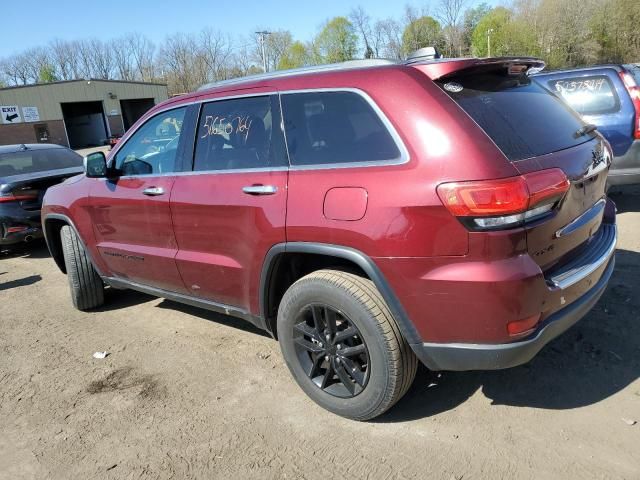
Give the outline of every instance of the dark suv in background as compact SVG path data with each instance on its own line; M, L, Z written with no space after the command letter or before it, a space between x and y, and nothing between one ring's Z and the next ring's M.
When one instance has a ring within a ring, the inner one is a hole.
M542 347L585 315L602 294L613 271L616 240L615 208L604 192L612 154L608 142L554 95L530 79L527 72L545 65L534 58L497 58L406 62L358 61L221 82L154 107L117 143L107 160L101 152L86 157L86 174L47 191L42 214L49 249L60 269L68 275L73 303L84 311L104 302L104 286L132 289L244 318L278 338L286 362L297 383L316 403L340 415L365 421L383 413L401 398L413 382L418 360L433 370L503 369L529 361Z
M540 73L532 77L561 97L582 116L585 122L595 125L605 138L610 142L614 155L608 181L609 185L624 185L640 183L640 64L602 65L584 68Z

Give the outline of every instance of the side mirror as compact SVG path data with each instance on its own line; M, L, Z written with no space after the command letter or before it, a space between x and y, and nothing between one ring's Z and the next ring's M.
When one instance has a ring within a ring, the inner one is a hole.
M84 157L84 167L85 173L88 178L102 178L106 177L107 171L106 158L103 152L97 151L99 152L94 152Z

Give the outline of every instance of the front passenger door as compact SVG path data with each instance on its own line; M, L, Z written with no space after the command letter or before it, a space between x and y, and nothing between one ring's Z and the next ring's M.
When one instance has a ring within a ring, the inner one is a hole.
M113 275L121 279L174 292L184 292L184 286L177 269L174 257L177 251L177 245L173 230L169 200L175 180L175 173L183 170L183 158L187 141L188 107L182 107L159 113L147 120L117 151L110 164L111 175L106 179L97 179L90 191L91 214L99 253Z

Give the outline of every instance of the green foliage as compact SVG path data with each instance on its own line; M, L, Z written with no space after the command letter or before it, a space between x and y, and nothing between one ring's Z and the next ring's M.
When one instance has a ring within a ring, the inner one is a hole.
M280 70L285 69L289 69L303 67L309 63L309 53L307 48L303 43L296 41L291 44L281 57L277 68Z
M40 67L39 71L38 82L41 83L49 83L54 82L58 80L56 76L55 69L51 64L47 64Z
M491 51L491 56L499 56L506 55L509 48L509 39L511 31L510 24L512 16L512 12L506 8L502 7L496 7L484 15L478 22L472 34L471 41L472 51L474 56L484 57L488 56L488 36L490 37Z
M433 46L441 49L444 42L441 25L437 20L429 16L423 16L410 22L405 28L402 35L402 48L405 56L421 48Z
M333 63L351 60L355 57L357 50L358 37L353 26L346 17L336 17L327 22L315 39L313 43L313 56L316 63Z

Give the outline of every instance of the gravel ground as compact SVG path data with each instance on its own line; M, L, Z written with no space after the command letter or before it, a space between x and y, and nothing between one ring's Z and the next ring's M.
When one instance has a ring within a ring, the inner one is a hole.
M0 478L102 479L263 478L435 478L439 479L504 478L575 478L640 479L640 240L640 190L613 196L619 207L620 238L616 270L608 291L593 311L575 327L545 348L530 364L507 371L433 374L421 368L410 392L389 413L372 423L356 423L328 414L306 398L293 382L281 358L277 343L242 321L132 292L109 291L104 309L86 314L72 309L65 276L58 271L42 246L0 258ZM93 352L106 350L111 353L104 361L92 358Z

